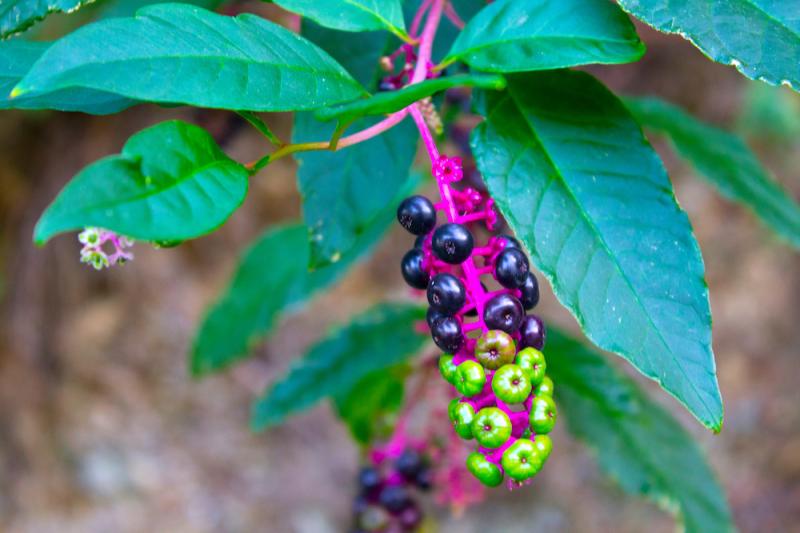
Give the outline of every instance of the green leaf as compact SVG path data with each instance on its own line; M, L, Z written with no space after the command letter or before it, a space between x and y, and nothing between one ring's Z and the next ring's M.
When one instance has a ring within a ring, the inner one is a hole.
M99 13L98 18L108 18L133 17L137 11L144 7L165 2L158 0L104 0L99 7ZM225 0L178 0L178 3L194 5L208 10L213 11L223 4ZM169 3L174 3L174 0Z
M366 233L360 235L355 244L338 262L309 272L309 230L301 224L268 229L244 255L228 288L207 314L193 343L191 366L193 374L198 376L224 369L247 355L248 351L263 337L271 332L281 314L296 309L314 294L335 282L358 260L367 254L382 236L395 217L397 198L386 206ZM408 187L416 185L412 180Z
M645 48L637 36L634 26L623 12L606 0L562 0L555 2L548 0L499 0L487 6L469 22L454 43L445 61L461 60L479 70L494 72L512 72L542 70L597 63L614 64L636 61L644 54Z
M354 99L363 93L363 89L344 69L322 50L306 40L275 24L253 15L246 14L235 17L218 15L194 6L182 4L160 4L141 9L135 17L106 19L81 28L53 44L15 88L12 97L79 87L109 92L137 100L238 110L277 111L311 109Z
M115 113L134 104L132 100L109 93L87 89L67 89L43 94L39 96L21 96L14 99L9 99L9 94L14 87L38 59L49 47L51 43L26 41L19 39L0 42L0 109L53 109L63 111L77 111L99 115Z
M555 329L549 328L546 350L548 372L555 383L555 396L560 409L566 417L568 429L593 450L603 470L618 482L627 493L643 496L678 516L688 533L725 533L735 529L725 497L703 454L691 437L671 415L652 401L628 378L608 364L601 355Z
M288 10L292 11L310 19L323 26L342 31L357 32L381 30L388 30L403 38L407 37L400 0L327 0L323 2L316 0L275 0L275 3Z
M711 319L703 262L686 214L678 206L664 167L624 105L599 82L584 72L554 71L509 77L508 91L500 96L487 94L487 120L474 131L472 143L477 162L492 195L510 225L532 253L533 260L551 282L558 298L576 317L589 338L600 347L619 354L683 403L701 422L716 431L721 428L723 412L711 344Z
M387 437L393 423L392 416L399 410L402 405L404 393L404 382L410 370L407 364L402 364L392 368L372 372L361 379L348 391L333 398L333 403L339 416L348 427L354 439L360 444L369 445L373 440Z
M406 120L390 130L365 142L334 152L312 152L298 153L295 157L298 162L298 186L303 197L303 217L310 230L311 246L310 265L314 268L334 262L354 246L360 236L372 226L376 217L388 207L396 207L395 197L408 181L409 171L416 149L418 137L412 121ZM370 87L378 80L378 58L386 47L387 35L374 37L370 34L349 34L303 24L303 34L311 28L312 39L326 47L334 57L341 57L344 67L358 73L357 77ZM296 114L293 142L304 142L329 140L334 130L334 125L318 123L310 114ZM373 40L372 47L354 50L346 43L354 36L361 37L362 44L366 45ZM353 129L367 126L372 122L360 121L352 125Z
M616 0L630 14L662 32L679 34L690 41L712 60L733 66L748 78L776 85L783 84L800 92L800 21L797 2L782 0L727 0L723 2L704 0Z
M439 63L447 54L460 31L447 16L442 18L434 40L432 59L434 63ZM486 0L460 0L457 2L450 2L451 8L455 10L459 17L464 22L469 22L487 4ZM405 0L403 4L405 16L407 20L412 20L421 5L422 0Z
M398 90L378 93L368 98L332 107L326 107L313 112L316 118L323 121L337 119L342 123L348 123L357 118L364 116L389 114L400 110L415 102L442 91L456 87L473 87L498 90L505 88L505 80L501 75L487 74L460 74L456 75L432 79L408 86Z
M331 396L337 396L351 390L358 381L372 372L388 368L407 359L419 351L428 338L414 330L414 322L424 319L424 311L418 305L404 304L384 304L375 307L356 317L347 325L335 330L309 349L302 359L297 360L285 377L273 385L253 406L251 426L256 432L280 423L289 416L311 407L321 399Z
M246 197L249 173L243 166L227 157L207 132L201 128L181 121L168 121L146 129L130 137L120 154L101 159L82 170L62 191L41 217L34 230L34 239L37 244L42 244L58 233L90 226L102 227L139 240L152 241L180 241L204 235L221 226Z
M0 5L0 39L4 39L21 32L53 13L71 13L94 0L4 0Z
M356 244L360 235L370 230L376 218L389 206L396 208L395 198L407 183L418 140L413 122L405 120L390 130L365 142L334 152L322 151L299 153L294 156L298 162L298 184L303 200L303 218L310 231L311 246L310 267L315 268L336 262ZM313 138L317 140L329 139L333 131L333 124L322 125L307 114L298 114L295 119L294 142ZM354 126L360 128L368 125L367 121L359 121Z
M780 185L773 180L744 142L733 134L700 122L680 108L656 98L626 99L626 104L642 125L657 132L668 136L678 153L696 167L700 173L726 197L747 206L771 228L795 247L800 248L800 207Z

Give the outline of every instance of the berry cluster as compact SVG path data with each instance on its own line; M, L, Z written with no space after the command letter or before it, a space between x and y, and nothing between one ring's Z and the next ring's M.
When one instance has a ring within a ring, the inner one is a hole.
M401 269L405 281L413 288L426 291L429 305L427 320L434 341L445 353L439 360L440 373L461 394L449 405L449 415L457 434L465 439L475 439L480 446L467 460L467 469L487 486L498 486L506 475L517 484L530 480L541 468L552 448L548 434L556 421L556 408L552 398L553 383L545 374L546 364L542 351L545 335L543 323L538 317L525 313L535 307L539 299L538 281L530 270L528 258L518 240L508 235L493 235L484 246L478 246L469 226L481 222L492 232L498 220L491 201L475 188L455 189L450 185L464 177L460 159L441 156L435 161L433 171L443 201L436 205L423 196L410 196L400 204L397 213L399 223L417 238L413 248L402 258ZM446 213L447 223L437 225L437 210ZM498 287L494 290L487 288L483 278L488 282Z
M414 497L415 491L428 491L432 485L432 472L426 460L418 450L407 448L395 458L378 455L373 457L371 465L363 467L358 475L359 493L355 505L355 525L354 532L374 532L397 533L415 531L422 521L423 514Z

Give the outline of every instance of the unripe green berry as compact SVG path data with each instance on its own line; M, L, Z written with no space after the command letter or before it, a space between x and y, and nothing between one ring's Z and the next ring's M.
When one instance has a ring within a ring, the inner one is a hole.
M547 434L552 430L555 424L557 416L556 406L552 398L548 396L538 396L533 399L530 415L530 427L535 434Z
M525 371L534 387L541 383L545 376L546 366L545 358L541 351L529 347L520 351L517 355L515 360L516 364L520 366Z
M474 361L468 360L461 363L457 368L455 385L458 392L467 397L473 396L481 392L486 382L486 377L485 372L482 366Z
M490 370L495 370L500 368L506 364L513 362L516 351L516 347L513 338L505 332L498 330L490 330L482 335L476 343L475 356L483 367Z
M535 396L548 396L553 397L554 389L554 384L551 378L545 376L542 381L539 385L535 386L533 392Z
M480 410L475 417L472 423L472 433L481 446L488 448L497 448L503 445L511 435L512 429L512 425L508 415L499 408L492 407L488 407Z
M475 452L469 455L466 461L467 469L483 484L490 487L496 487L502 483L504 475L500 468L486 459L482 454Z
M458 404L453 407L453 414L451 418L455 432L463 439L471 439L473 436L472 429L472 422L474 421L475 413L474 409L470 404L456 400L454 401Z
M443 354L439 359L438 364L440 372L443 378L449 383L454 385L456 381L456 374L457 368L453 361L453 356L449 354Z
M526 374L520 366L512 364L508 364L497 370L492 379L492 388L496 396L505 403L513 404L522 402L526 400L530 394L532 387L530 380Z
M456 410L460 402L458 398L453 398L448 405L448 416L451 422L455 422Z
M534 443L528 439L519 439L503 452L501 463L504 471L513 479L520 482L524 481L533 477L538 473L542 466L544 461Z
M533 441L534 445L542 459L543 463L548 458L552 450L552 441L548 435L540 434L535 437Z

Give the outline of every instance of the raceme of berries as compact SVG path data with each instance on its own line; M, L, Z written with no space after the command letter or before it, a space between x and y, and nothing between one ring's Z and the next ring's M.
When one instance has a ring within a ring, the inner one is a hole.
M498 220L492 200L474 187L454 188L464 175L460 159L440 156L427 128L419 127L431 158L440 198L437 203L415 195L403 201L398 209L398 222L417 238L402 262L403 277L412 288L426 291L429 308L426 319L434 342L444 353L439 360L439 372L458 394L448 406L448 414L456 434L463 439L475 441L476 449L466 460L466 468L486 486L498 486L507 478L510 487L528 482L539 472L551 452L552 444L548 435L556 422L557 410L552 398L554 384L546 375L546 361L541 351L545 340L545 328L540 318L526 313L538 304L539 287L522 246L513 236L493 235L482 245L475 239L484 230L493 231ZM419 125L425 121L412 112ZM497 285L496 290L488 290L487 284Z

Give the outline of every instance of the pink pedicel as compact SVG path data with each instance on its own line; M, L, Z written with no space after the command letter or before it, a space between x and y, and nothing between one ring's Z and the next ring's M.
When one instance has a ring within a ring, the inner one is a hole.
M128 249L133 246L133 240L110 231L93 227L88 227L78 235L78 240L83 246L81 250L81 262L90 265L98 271L115 265L120 265L132 260L134 256ZM110 247L110 253L106 250Z

